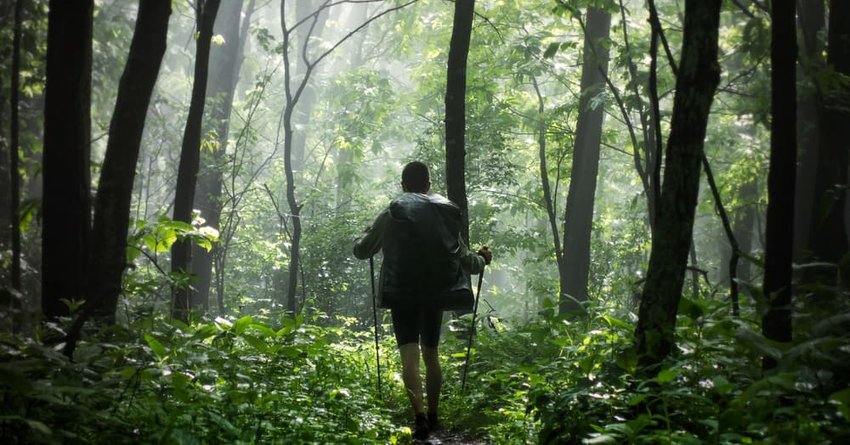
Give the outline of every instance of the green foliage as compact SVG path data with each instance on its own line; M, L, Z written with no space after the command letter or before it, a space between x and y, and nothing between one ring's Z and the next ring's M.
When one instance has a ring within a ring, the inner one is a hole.
M111 442L206 443L247 443L284 441L288 443L393 443L410 432L395 426L384 410L377 408L374 390L372 350L365 347L370 335L337 328L321 328L298 319L284 319L280 325L272 325L248 316L237 319L222 318L190 326L155 323L141 335L125 329L113 333L112 343L82 342L72 363L53 348L7 333L2 338L2 407L0 426L8 443L107 443Z

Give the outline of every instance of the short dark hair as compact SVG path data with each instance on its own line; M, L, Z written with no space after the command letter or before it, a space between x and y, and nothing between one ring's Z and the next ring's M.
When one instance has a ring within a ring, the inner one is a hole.
M427 190L430 179L430 175L428 167L423 163L418 161L414 161L405 165L402 172L402 184L408 192L418 192L423 193Z

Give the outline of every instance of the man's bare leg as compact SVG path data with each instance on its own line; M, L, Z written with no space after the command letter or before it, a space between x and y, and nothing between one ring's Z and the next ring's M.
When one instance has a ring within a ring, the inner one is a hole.
M438 347L426 347L422 346L422 353L426 369L426 388L429 414L436 415L438 412L439 401L442 379L441 365L440 365Z
M409 343L399 346L402 364L402 373L403 381L415 414L425 414L424 409L422 391L421 378L419 372L420 349L418 343Z

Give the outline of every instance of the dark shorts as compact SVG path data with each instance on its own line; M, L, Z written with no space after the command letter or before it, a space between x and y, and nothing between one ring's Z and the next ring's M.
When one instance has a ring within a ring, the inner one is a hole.
M393 326L398 346L411 343L419 343L423 346L432 348L437 347L440 339L442 316L442 310L431 307L423 307L415 305L394 307L391 310Z

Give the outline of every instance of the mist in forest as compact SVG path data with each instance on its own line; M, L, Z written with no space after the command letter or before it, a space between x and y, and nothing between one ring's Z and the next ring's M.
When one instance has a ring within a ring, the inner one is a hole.
M481 296L474 311L446 311L442 325L444 443L751 443L781 441L839 443L848 439L850 412L847 282L850 205L847 201L850 74L850 10L842 0L763 1L575 0L87 0L75 2L11 0L0 5L0 209L1 397L0 436L12 443L125 441L183 443L409 443L412 439L391 313L374 307L384 254L360 262L353 254L354 243L402 191L401 170L413 160L430 167L431 192L451 198L462 221L459 236L472 252L488 245L495 257L482 273L464 276Z

